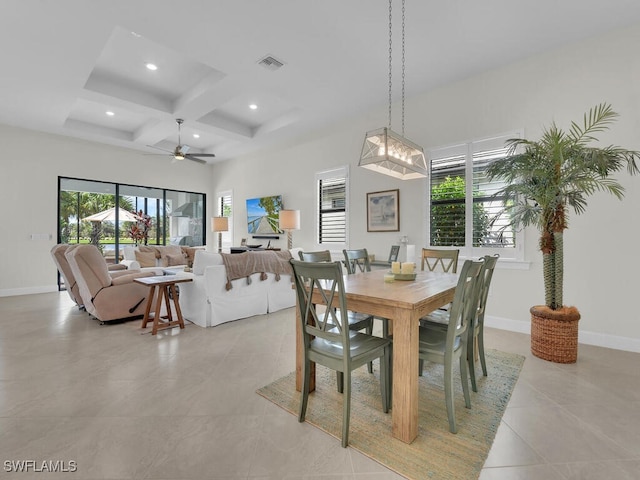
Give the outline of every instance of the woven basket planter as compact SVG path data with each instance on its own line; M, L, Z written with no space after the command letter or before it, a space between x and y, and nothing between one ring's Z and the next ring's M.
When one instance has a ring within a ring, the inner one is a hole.
M576 308L557 310L552 310L545 306L535 306L530 308L531 318L531 350L534 356L556 363L573 363L577 362L578 338L578 323L580 319L580 315Z

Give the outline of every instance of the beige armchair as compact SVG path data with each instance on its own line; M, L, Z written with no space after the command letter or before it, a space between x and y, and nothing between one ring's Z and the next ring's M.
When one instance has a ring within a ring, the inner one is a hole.
M134 282L134 278L153 276L151 272L130 272L126 271L114 272L109 272L108 267L99 250L93 245L79 245L67 250L65 256L77 284L79 295L87 312L103 322L143 315L149 288Z
M66 290L72 300L81 308L83 308L83 302L80 296L78 285L74 275L65 256L67 252L77 247L79 245L61 244L56 244L51 250L51 254L58 270L64 281ZM108 265L108 269L112 277L122 275L122 273L115 273L119 271L125 271L127 267L121 264Z

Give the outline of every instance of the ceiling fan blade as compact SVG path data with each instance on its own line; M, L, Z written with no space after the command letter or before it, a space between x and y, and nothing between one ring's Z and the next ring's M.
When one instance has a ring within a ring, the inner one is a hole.
M203 160L192 154L186 154L184 158L201 164L205 164L208 163L204 160Z
M160 150L169 154L173 154L173 152L169 150L151 145L147 145L147 147L152 148L159 150Z

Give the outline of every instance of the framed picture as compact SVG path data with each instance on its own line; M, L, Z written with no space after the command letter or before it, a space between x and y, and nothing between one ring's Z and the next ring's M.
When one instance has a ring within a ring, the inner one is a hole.
M399 217L399 189L367 193L367 232L391 232L400 230Z
M394 262L398 260L399 251L400 247L399 245L393 245L391 248L388 261L389 263Z
M241 246L243 246L243 247L247 245L247 240L246 238L242 238L241 241Z

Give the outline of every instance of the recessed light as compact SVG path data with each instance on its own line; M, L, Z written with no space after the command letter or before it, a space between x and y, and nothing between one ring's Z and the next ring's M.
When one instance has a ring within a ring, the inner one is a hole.
M250 109L255 110L259 107L255 104L250 104L249 107Z
M156 71L158 69L157 65L156 65L152 63L146 63L146 68L152 71Z
M107 111L105 112L107 116L113 116L116 114L112 111Z
M193 136L195 138L200 138L200 135L196 133L194 133Z

